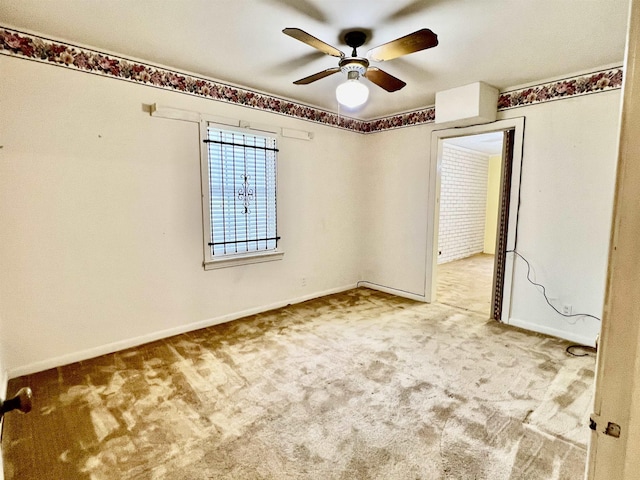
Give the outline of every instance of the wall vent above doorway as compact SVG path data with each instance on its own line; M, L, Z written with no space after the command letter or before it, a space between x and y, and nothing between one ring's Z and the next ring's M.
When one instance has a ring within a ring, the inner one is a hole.
M436 105L435 124L453 122L457 126L489 123L495 121L497 117L497 113L498 89L482 82L478 82L436 93Z

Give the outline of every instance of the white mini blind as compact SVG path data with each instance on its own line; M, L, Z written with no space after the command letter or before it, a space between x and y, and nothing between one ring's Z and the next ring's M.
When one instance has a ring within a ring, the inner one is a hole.
M218 256L275 250L278 242L276 215L276 182L277 146L275 137L250 134L238 131L222 129L216 126L209 125L207 130L208 158L211 239L209 244L212 256Z

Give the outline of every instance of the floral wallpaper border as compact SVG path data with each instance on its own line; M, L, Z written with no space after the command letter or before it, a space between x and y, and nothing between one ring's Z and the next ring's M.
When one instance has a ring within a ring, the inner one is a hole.
M587 74L575 76L565 79L500 93L498 103L498 111L506 110L523 106L600 92L608 90L621 88L623 79L623 71L622 66Z
M361 133L371 133L409 126L433 123L435 119L435 107L431 106L418 110L367 121L342 116L328 111L204 78L152 65L10 29L0 26L0 54L8 55L150 86L267 111ZM498 110L504 110L556 100L621 88L623 76L622 68L618 67L501 93L498 102Z
M334 113L276 97L229 85L193 75L179 72L97 51L6 28L0 27L0 54L8 55L50 64L163 89L171 90L213 100L226 102L276 113L363 133L367 122L338 115Z

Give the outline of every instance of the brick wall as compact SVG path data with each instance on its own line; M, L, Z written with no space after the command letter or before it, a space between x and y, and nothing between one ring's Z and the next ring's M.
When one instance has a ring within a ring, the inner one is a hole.
M483 252L487 194L489 155L448 144L444 142L442 154L439 230L438 248L439 252L438 263L444 263Z

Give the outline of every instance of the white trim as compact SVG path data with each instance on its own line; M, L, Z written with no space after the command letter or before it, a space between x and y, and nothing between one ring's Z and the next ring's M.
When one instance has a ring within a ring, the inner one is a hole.
M8 386L9 374L7 370L3 370L0 374L0 399L2 400L6 399L6 397ZM2 477L0 476L0 478L4 478Z
M275 126L264 124L255 123L251 123L247 121L240 121L240 127L244 129L252 130L257 131L263 133L267 133L277 137L280 135L280 128Z
M311 140L313 137L313 133L305 131L287 128L282 128L282 135L283 137L299 139L304 140Z
M595 347L597 337L589 337L573 333L562 329L558 329L515 318L510 318L508 324L508 325L518 327L527 330L552 336L570 341L582 345Z
M524 129L525 117L519 117L512 120L516 120L513 151L509 220L507 230L506 250L516 250L516 245L521 181L521 173L523 158ZM512 308L511 306L513 293L512 288L515 271L515 254L510 262L505 258L503 291L502 314L502 321L507 323L510 318Z
M252 124L246 121L239 120L225 119L225 117L215 117L203 115L201 120L205 123L205 133L207 133L207 129L209 126L223 130L233 131L242 134L248 134L248 130L259 132L255 134L265 137L269 137L279 141L279 128L263 124ZM206 134L203 140L209 138Z
M268 124L253 123L243 120L227 117L207 114L196 111L184 110L166 106L158 103L154 103L147 106L152 117L199 123L203 121L210 123L222 125L226 127L236 127L242 130L252 130L260 132L265 132L272 135L305 140L311 140L314 136L312 132L275 126Z
M208 138L208 127L213 126L226 130L239 132L245 134L247 130L256 130L261 127L260 135L275 139L278 143L279 137L277 130L265 125L255 125L251 128L249 122L239 121L239 126L227 124L220 124L212 121L211 117L202 116L199 125L199 133L201 173L201 208L203 227L203 266L205 270L210 270L222 268L281 260L284 254L283 249L269 250L263 250L219 257L212 255L210 246L211 218L209 210L209 152L204 140ZM278 167L276 158L276 199L278 188ZM278 232L278 205L276 200L276 232Z
M225 323L290 305L357 288L357 284L349 284L343 286L272 303L268 305L256 307L240 311L155 332L95 347L33 363L12 369L8 373L10 379L26 375L108 354L189 332Z
M200 113L192 111L177 109L163 106L157 103L155 103L150 106L150 112L151 116L161 118L178 120L196 123L200 122L201 117Z
M426 297L423 295L418 294L402 290L373 283L366 281L359 281L357 284L358 287L364 287L402 297L423 302L427 302Z
M236 119L214 115L205 114L201 114L201 120L206 122L219 124L227 126L231 126L240 127L242 122L238 119ZM203 139L207 137L205 136Z
M205 147L204 140L208 138L208 127L209 121L203 117L199 124L199 144L200 150L201 182L201 210L203 229L203 265L205 269L211 258L210 246L208 246L211 229L211 218L209 212L209 188L208 184L209 180L208 161L208 151Z
M281 260L284 255L284 251L271 251L267 252L259 252L241 255L226 256L221 258L214 258L210 261L203 262L204 268L206 270L211 270L235 266L267 262Z
M169 119L199 123L202 121L217 124L245 129L255 129L268 132L273 134L277 134L279 129L276 127L264 125L259 125L252 127L249 122L233 118L215 115L207 114L195 111L173 108L157 103L149 105L149 110L152 117Z
M517 117L486 124L432 131L429 179L429 197L427 205L427 244L425 278L425 297L427 302L432 302L436 297L437 278L438 222L439 218L442 146L444 140L457 137L515 129L510 200L509 223L507 230L507 250L515 249L521 171L523 152L524 124L524 117ZM512 290L515 256L506 257L503 296L502 322L509 323L511 312Z

